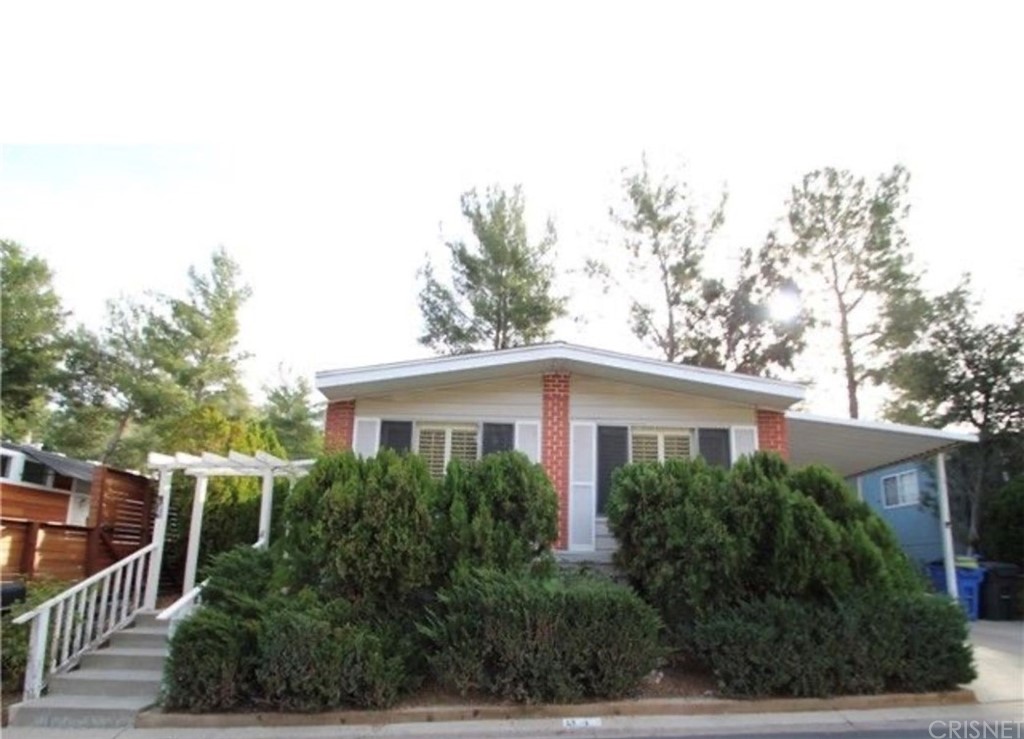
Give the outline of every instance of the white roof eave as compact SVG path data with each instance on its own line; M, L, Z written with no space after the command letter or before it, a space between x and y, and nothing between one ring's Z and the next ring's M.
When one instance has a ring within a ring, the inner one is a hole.
M978 439L976 434L930 428L855 419L835 418L795 412L787 412L790 460L796 466L815 463L828 465L846 477L856 476L911 460L925 458L966 443L975 443Z
M496 378L531 372L575 371L615 377L691 393L704 393L718 397L783 409L803 399L806 390L800 384L700 368L602 350L565 344L545 344L514 349L320 372L316 376L316 386L328 399L337 400L401 389L435 386L439 384Z

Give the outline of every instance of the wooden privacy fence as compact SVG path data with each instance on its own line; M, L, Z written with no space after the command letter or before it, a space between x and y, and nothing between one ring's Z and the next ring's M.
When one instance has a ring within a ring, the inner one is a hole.
M81 580L136 552L151 542L155 497L152 481L140 476L100 466L95 469L90 492L89 526L70 525L56 520L38 520L35 515L40 509L22 509L7 502L16 500L13 494L34 493L39 501L53 498L55 494L28 488L7 482L3 484L4 502L0 524L0 576L4 580L19 578L48 577L63 580Z
M39 522L20 519L0 518L0 560L2 579L8 580L20 577L29 579L39 576L71 581L82 579L106 567L122 558L121 552L111 546L111 537L103 528Z

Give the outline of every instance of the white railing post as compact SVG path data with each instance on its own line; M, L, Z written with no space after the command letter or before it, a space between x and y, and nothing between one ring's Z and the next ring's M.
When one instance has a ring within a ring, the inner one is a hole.
M40 697L44 683L46 650L47 646L50 617L50 609L48 608L39 612L31 623L27 659L24 682L24 699L28 700Z
M166 469L159 471L158 496L158 511L154 526L151 543L156 543L157 547L150 557L147 585L144 603L144 608L148 610L155 610L158 596L159 584L165 542L173 471Z
M189 592L195 585L195 581L199 554L202 522L207 490L208 477L201 474L195 477L195 488L186 557L183 592Z
M274 478L272 472L268 472L263 475L262 482L262 490L258 538L257 543L263 548L267 548L269 543L273 498L273 490Z

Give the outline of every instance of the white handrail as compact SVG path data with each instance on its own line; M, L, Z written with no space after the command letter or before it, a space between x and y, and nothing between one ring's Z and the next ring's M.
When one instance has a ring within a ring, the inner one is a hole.
M172 631L177 621L188 616L194 606L200 602L202 592L209 582L208 578L183 595L176 601L159 613L155 618L159 621L172 621ZM256 549L264 547L265 538L261 536L250 548Z
M14 619L13 624L31 623L25 678L24 697L27 701L41 695L47 675L66 670L75 664L80 656L129 622L142 607L148 560L159 545L151 543ZM54 624L52 639L48 639L52 617Z

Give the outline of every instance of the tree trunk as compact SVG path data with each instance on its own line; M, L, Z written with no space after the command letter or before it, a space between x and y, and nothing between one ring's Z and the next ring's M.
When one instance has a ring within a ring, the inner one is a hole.
M130 419L131 412L127 411L121 416L114 434L107 446L101 459L101 463L106 464L116 449L122 439Z
M859 419L858 385L850 335L848 312L841 297L839 301L840 311L841 346L843 356L849 414L851 419Z

